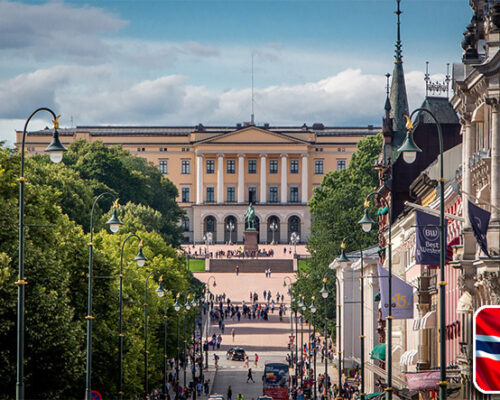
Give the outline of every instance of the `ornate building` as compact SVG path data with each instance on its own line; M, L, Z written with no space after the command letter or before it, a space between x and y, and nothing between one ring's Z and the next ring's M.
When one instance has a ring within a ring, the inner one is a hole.
M463 245L457 255L456 265L461 271L459 285L461 296L458 306L462 315L462 334L460 361L462 377L462 398L475 399L490 398L475 390L472 381L472 359L473 355L472 332L472 317L475 310L484 305L500 304L500 182L500 49L500 2L476 0L470 2L474 13L471 22L467 27L462 44L464 50L462 62L454 65L453 72L453 87L455 94L451 100L455 109L461 116L463 143L463 161L461 171L457 178L461 184L464 222ZM469 221L466 204L469 200L491 211L491 218L487 237L489 252L492 257L488 258L481 253L474 238Z
M178 202L187 213L183 223L187 242L202 242L206 233L210 232L214 243L243 242L244 219L243 214L249 203L254 203L260 243L288 243L292 232L298 233L302 242L309 238L311 221L307 203L313 193L314 188L320 185L325 173L346 168L359 140L366 136L376 134L381 130L372 126L360 127L330 128L318 123L293 127L272 127L267 124L256 126L248 123L229 127L206 127L200 124L194 127L138 127L84 126L60 131L61 140L66 146L74 140L101 141L108 145L120 145L131 153L144 158L158 166L161 172L177 186L179 193ZM30 153L42 152L51 137L48 130L28 133L26 147Z

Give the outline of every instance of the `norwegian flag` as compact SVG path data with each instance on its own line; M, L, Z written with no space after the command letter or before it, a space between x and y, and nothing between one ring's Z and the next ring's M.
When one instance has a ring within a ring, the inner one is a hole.
M478 309L474 317L474 383L477 389L484 393L500 393L500 306L485 306Z

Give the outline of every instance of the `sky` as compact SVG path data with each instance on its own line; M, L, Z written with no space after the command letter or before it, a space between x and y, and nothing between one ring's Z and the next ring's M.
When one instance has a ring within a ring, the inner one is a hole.
M61 116L61 128L88 125L135 125L162 126L203 124L232 126L250 119L252 111L252 58L254 89L254 111L256 124L299 125L321 122L329 126L349 126L380 125L385 97L385 73L392 73L396 35L396 0L164 0L8 1L0 0L0 139L12 144L31 112L40 107L48 107ZM433 79L444 79L447 63L460 62L462 34L473 15L467 0L401 0L401 31L404 65L410 109L418 107L425 96L425 62L429 61ZM37 114L27 128L33 130L50 125L49 115Z

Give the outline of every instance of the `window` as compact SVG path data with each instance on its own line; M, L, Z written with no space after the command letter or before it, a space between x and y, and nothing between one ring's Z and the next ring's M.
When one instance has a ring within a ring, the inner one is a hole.
M190 222L188 217L184 216L182 220L182 227L185 233L190 231Z
M269 173L273 174L277 174L278 172L278 160L276 159L272 159L271 161L270 159L269 169Z
M257 172L257 160L249 160L248 163L248 173L251 174L256 174Z
M315 160L314 171L315 174L322 174L324 173L324 169L323 167L324 165L323 160Z
M340 152L345 152L346 151L345 148L338 148L337 151Z
M257 188L254 186L248 188L248 201L252 203L256 203L257 199Z
M167 148L160 148L160 150L159 148L160 152L164 151L165 153L167 150Z
M278 187L273 186L269 188L269 202L272 203L277 203L278 201Z
M293 159L291 160L290 161L290 173L295 174L299 173L299 160L297 159Z
M168 174L168 160L160 160L159 163L159 169L162 174Z
M184 174L190 174L190 160L182 160L181 165L181 173Z
M144 152L145 150L145 148L142 148L138 147L137 150L138 152L142 152L140 151Z
M229 186L227 187L226 200L228 202L235 202L236 200L235 191L235 187L233 186Z
M190 202L190 188L188 187L184 187L181 189L182 197L182 202Z
M226 170L228 174L234 174L235 172L235 160L233 159L228 159L226 163Z
M215 170L215 160L211 159L207 159L209 160L206 160L206 173L209 174L214 174Z
M214 202L215 200L215 192L214 187L207 187L206 190L206 202Z
M337 162L337 170L341 170L346 169L346 160L344 159L338 159Z
M292 202L299 202L299 189L297 186L294 186L290 187L290 192L289 201Z

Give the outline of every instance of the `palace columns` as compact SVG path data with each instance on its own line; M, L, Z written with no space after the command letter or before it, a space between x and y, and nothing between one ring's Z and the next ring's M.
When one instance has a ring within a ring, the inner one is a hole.
M281 203L283 204L287 203L287 190L288 192L287 183L287 154L281 154Z
M497 225L500 223L500 214L498 210L500 207L500 124L499 111L500 105L496 102L491 105L491 159L491 202L493 206L491 209L491 221Z
M266 159L267 155L265 154L260 154L260 202L261 204L265 204L267 200L266 198L267 196L267 186L266 177L267 179ZM262 239L262 235L261 233L261 237Z
M197 155L196 158L196 204L202 204L203 202L203 159L202 155Z
M302 157L302 176L301 183L302 187L301 188L301 199L302 203L307 203L308 199L308 159L307 154L303 154Z
M244 154L238 154L238 193L237 202L240 203L244 203L244 190L245 186L244 179Z
M217 154L218 159L217 174L217 204L222 204L224 201L224 161L224 155L219 153L220 154Z

